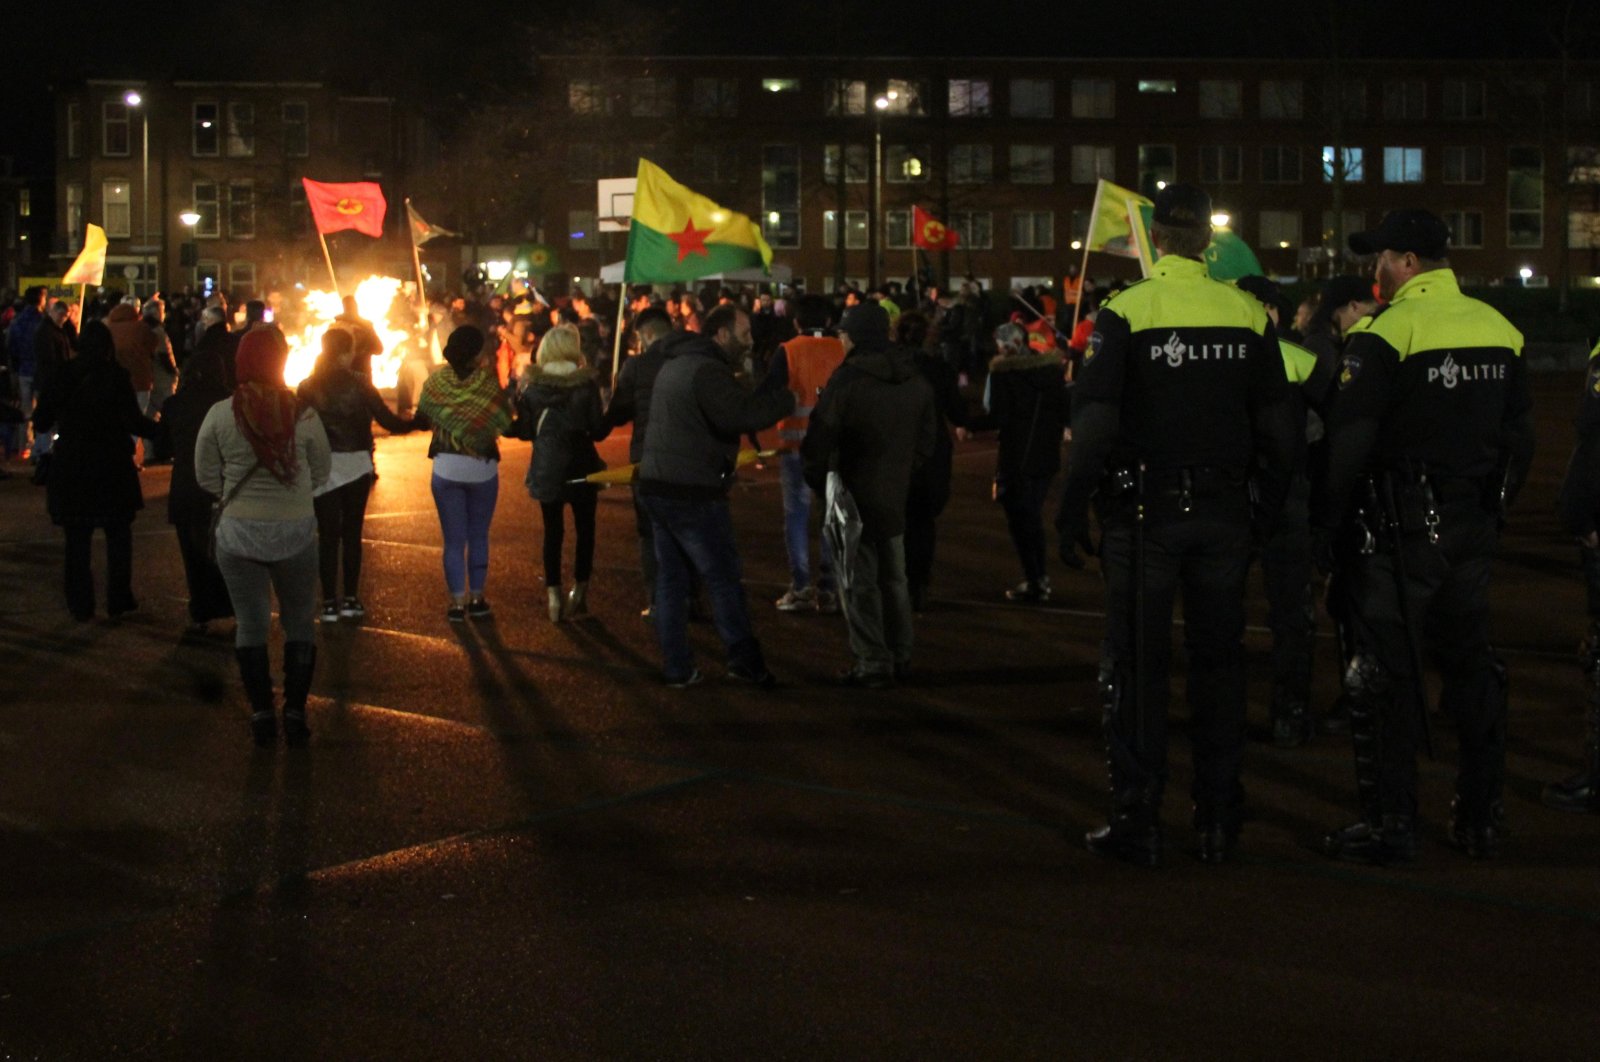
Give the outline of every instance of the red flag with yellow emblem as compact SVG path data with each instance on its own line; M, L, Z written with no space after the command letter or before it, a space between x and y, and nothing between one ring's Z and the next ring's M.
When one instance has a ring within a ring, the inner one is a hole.
M917 206L913 207L913 242L916 247L926 250L950 250L958 246L959 240L958 234Z
M325 183L302 178L308 205L318 231L324 234L351 229L375 238L382 237L386 206L386 201L378 184L373 182Z

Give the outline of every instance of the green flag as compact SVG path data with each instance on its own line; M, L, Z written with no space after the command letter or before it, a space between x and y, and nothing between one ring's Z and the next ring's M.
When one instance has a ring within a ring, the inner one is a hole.
M1230 229L1219 227L1214 230L1212 241L1204 255L1209 275L1214 279L1223 281L1234 280L1247 276L1264 275L1264 271L1254 253L1245 242Z

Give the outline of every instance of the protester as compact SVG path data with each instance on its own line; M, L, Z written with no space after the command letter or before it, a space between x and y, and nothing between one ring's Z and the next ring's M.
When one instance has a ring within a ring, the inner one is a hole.
M195 473L199 488L222 499L223 510L215 532L215 555L236 613L235 650L242 681L251 709L251 730L257 746L274 745L278 731L268 645L273 594L285 636L282 690L283 735L290 746L303 745L311 738L305 709L315 667L315 588L317 557L313 492L328 479L331 461L326 433L316 412L303 408L282 381L288 344L279 330L269 325L242 335L235 360L238 384L230 400L213 405L202 423L195 444Z
M5 329L5 349L9 371L15 383L19 407L22 417L13 430L11 448L14 453L21 454L28 450L28 418L32 415L36 384L37 360L36 335L44 326L48 316L44 312L47 290L42 285L27 289L22 299L23 307Z
M93 531L99 527L105 535L107 557L106 609L112 619L139 608L132 591L132 521L144 503L134 458L133 436L154 437L161 427L143 415L127 371L116 361L111 333L103 323L91 322L82 332L76 356L47 382L34 415L35 433L57 432L47 484L47 507L53 522L65 530L65 594L70 614L78 621L90 620L95 611L95 590L90 556Z
M666 360L664 341L674 334L670 315L663 308L651 307L639 312L632 325L640 343L640 353L627 359L620 368L605 414L607 430L631 422L633 426L629 444L629 461L637 466L642 459L655 380ZM641 614L646 620L652 620L657 572L653 524L636 485L632 494L639 545L640 567L645 587L646 605Z
M587 614L587 593L593 565L598 485L575 482L605 467L593 444L610 433L602 412L597 370L586 363L577 327L565 323L548 332L538 348L537 364L523 370L518 400L520 435L533 441L533 452L525 482L530 494L539 504L543 522L543 556L549 617L553 623ZM572 509L575 536L574 585L563 598L561 564L564 539L563 507Z
M499 387L493 367L486 355L483 331L467 324L453 331L443 352L446 364L433 372L424 385L418 404L418 418L434 428L428 455L433 461L432 491L440 519L444 543L443 565L450 602L446 618L453 622L492 616L492 609L484 596L489 560L489 530L498 497L499 437L514 423L511 402Z
M223 575L213 556L210 541L212 508L217 497L200 487L196 470L196 445L202 424L212 407L231 396L223 381L222 364L219 358L190 358L180 372L177 391L163 403L160 424L173 457L168 496L168 521L174 528L183 564L188 597L189 629L190 634L204 634L210 621L232 617L235 613Z
M320 616L323 623L361 619L366 613L359 595L364 517L375 477L372 426L374 420L393 435L411 431L413 422L392 412L367 376L352 371L355 355L351 332L334 326L322 335L322 351L312 372L297 388L300 401L320 415L332 451L330 476L315 492L314 508L317 519L322 606ZM338 597L341 556L343 563L343 595Z
M937 420L933 455L913 472L907 499L905 543L905 562L908 590L913 611L919 613L925 609L934 566L938 518L947 506L951 486L954 448L951 438L951 427L963 428L968 424L967 403L960 390L953 367L939 351L929 349L930 323L920 311L904 312L895 325L896 343L911 354L915 369L934 391Z

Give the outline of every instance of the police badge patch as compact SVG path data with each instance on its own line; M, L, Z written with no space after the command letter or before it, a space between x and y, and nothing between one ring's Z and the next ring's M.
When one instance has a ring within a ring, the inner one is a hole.
M1360 357L1355 355L1347 355L1342 359L1338 383L1339 388L1343 389L1353 382L1359 374L1362 362Z
M1097 331L1093 331L1090 335L1084 357L1085 364L1093 359L1098 353L1102 344L1103 340L1102 334Z

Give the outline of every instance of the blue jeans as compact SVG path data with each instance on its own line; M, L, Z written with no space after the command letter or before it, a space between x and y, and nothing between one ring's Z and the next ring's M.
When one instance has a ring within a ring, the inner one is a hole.
M481 482L462 482L443 478L435 474L431 480L432 491L439 515L444 541L443 563L448 591L453 598L463 598L469 591L475 595L483 593L489 562L489 530L497 500L499 482L497 477Z
M663 656L663 671L668 682L686 678L695 670L688 637L688 603L692 588L692 572L697 573L705 585L716 628L728 652L729 666L755 676L765 671L764 660L750 621L741 582L742 574L727 500L709 501L644 495L643 500L651 519L658 571L654 609L655 625Z
M804 481L802 456L797 452L781 453L779 466L784 516L784 532L793 589L804 590L811 584L810 563L810 516L814 494ZM817 585L820 590L830 591L834 589L834 561L830 546L825 536L819 536L818 571Z

